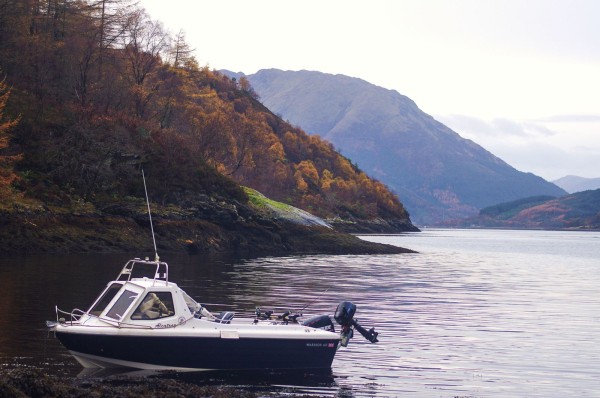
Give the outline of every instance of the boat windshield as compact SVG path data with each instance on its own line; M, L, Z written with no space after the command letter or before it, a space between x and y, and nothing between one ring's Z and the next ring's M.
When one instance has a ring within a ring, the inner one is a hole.
M123 316L131 304L138 296L138 294L132 291L126 289L115 303L107 313L106 316L117 320L121 320Z
M106 308L116 295L123 285L119 283L112 283L103 293L93 306L88 312L90 315L99 316Z
M193 314L200 311L202 307L199 303L198 303L188 295L185 291L181 290L184 300L190 311Z

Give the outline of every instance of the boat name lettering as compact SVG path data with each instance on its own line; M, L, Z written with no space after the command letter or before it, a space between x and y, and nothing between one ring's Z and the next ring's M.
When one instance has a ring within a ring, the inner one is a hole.
M170 328L178 326L177 324L165 324L159 323L155 325L155 328L160 328L158 329L166 328Z

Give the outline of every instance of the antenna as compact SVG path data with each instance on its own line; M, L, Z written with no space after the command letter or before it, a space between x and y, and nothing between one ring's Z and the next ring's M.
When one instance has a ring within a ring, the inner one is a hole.
M159 257L157 253L157 249L155 237L152 220L150 207L147 190L144 171L142 168L142 174L143 180L146 199L151 229L152 233L152 237L154 246L155 254L155 261L157 262L159 261Z

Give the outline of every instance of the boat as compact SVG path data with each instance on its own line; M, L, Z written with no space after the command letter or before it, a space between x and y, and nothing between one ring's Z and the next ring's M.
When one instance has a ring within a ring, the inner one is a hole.
M334 324L329 315L320 315L301 321L302 313L287 311L279 315L257 308L253 317L239 318L232 311L224 311L216 315L197 302L174 282L169 280L168 263L159 260L144 174L142 170L155 254L154 260L135 258L126 263L115 280L109 282L88 310L74 309L68 312L55 307L56 321L47 321L48 328L84 368L129 368L147 370L170 370L189 371L212 370L313 369L330 369L338 347L347 346L355 329L374 344L379 333L372 328L366 331L354 318L357 306L348 301L342 301L335 310L334 319L340 326L340 333L336 334Z
M356 305L348 301L341 302L336 309L333 317L340 327L340 332L336 334L331 315L318 315L302 321L302 314L287 311L279 315L257 308L253 317L239 318L229 310L215 315L191 297L168 277L168 264L164 261L135 258L126 263L115 280L109 282L88 310L74 309L68 312L55 308L57 321L48 321L47 325L57 338L84 368L128 368L150 370L198 371L203 370L311 369L326 369L331 367L335 355L339 348L347 345L355 329L372 342L377 342L378 333L374 329L366 330L354 319Z

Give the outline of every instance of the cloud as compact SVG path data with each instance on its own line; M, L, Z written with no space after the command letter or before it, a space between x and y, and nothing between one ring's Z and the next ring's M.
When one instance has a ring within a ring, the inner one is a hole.
M557 133L542 125L530 122L524 123L502 118L496 118L490 122L491 126L502 135L510 135L523 137L534 136L551 136L557 134Z
M589 124L580 123L581 130L570 126L559 125L556 117L557 124L550 122L546 125L541 121L523 121L500 118L490 120L464 115L451 115L447 116L436 116L436 119L445 124L465 138L470 139L520 171L531 172L549 180L553 180L569 174L591 178L600 177L596 164L600 164L600 152L597 141L594 137L597 130L595 126L599 121L592 117L578 117L574 115L567 117L563 117L559 120L577 120L594 122Z
M445 124L460 134L466 137L477 141L477 139L493 137L520 137L522 138L546 136L552 136L558 133L540 123L535 123L530 121L524 122L503 118L497 118L488 121L483 119L464 115L450 115L448 116L436 116L436 119Z
M494 149L502 159L517 169L526 172L531 172L537 175L541 176L549 181L555 180L567 175L573 175L590 178L600 177L600 173L593 165L600 164L600 155L598 152L590 151L585 148L577 148L563 149L552 145L541 143L536 143L534 149L530 146L515 147L498 145Z
M484 135L496 135L497 133L489 123L482 119L464 115L436 115L435 119L451 128L460 134L464 131L472 132L473 131L477 131Z
M523 137L527 135L524 126L521 124L511 120L502 118L497 118L489 122L490 125L498 135L507 135Z
M544 118L535 119L531 122L552 123L595 123L600 122L600 115L586 114L573 114L569 115L555 115Z

